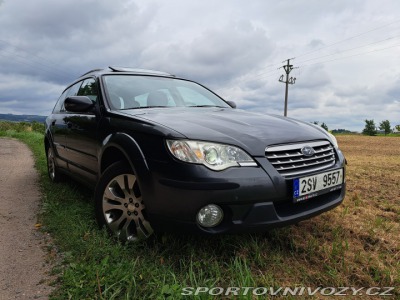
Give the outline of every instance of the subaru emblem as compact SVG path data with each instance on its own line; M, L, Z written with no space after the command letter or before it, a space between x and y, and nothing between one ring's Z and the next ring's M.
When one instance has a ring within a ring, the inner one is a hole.
M310 146L307 145L305 146L301 149L301 152L304 156L309 157L313 156L315 154L315 150Z

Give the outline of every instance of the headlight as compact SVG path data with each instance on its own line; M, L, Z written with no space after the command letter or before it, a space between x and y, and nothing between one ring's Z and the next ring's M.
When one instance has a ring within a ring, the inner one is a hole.
M185 140L167 140L167 145L170 152L178 159L185 162L198 164L202 164L213 170L219 171L236 166L257 166L256 162L245 152L241 149L234 146L208 142Z
M334 135L330 134L332 133L327 132L327 133L330 138L332 143L337 150L338 148L338 144L337 140Z

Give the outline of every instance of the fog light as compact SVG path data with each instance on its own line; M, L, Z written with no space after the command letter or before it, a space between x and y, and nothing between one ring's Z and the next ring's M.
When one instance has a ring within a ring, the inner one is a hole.
M222 221L223 217L223 213L222 209L218 206L213 204L210 204L200 209L197 215L197 221L201 226L206 227L212 227L216 226Z

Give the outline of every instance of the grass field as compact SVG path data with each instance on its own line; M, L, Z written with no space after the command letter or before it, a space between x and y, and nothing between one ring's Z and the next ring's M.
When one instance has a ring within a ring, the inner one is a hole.
M152 240L137 244L120 245L97 228L91 203L92 192L73 183L51 184L47 177L42 142L43 135L35 132L17 132L9 129L0 131L0 136L9 136L21 139L31 147L36 158L36 165L40 173L43 196L43 206L41 215L42 229L50 233L54 240L54 244L48 244L49 258L61 255L62 263L54 267L54 273L59 275L59 280L55 283L58 287L52 299L192 299L181 295L182 287L282 287L393 287L392 296L353 296L349 293L339 298L352 299L400 299L400 138L392 137L338 136L339 144L348 161L347 178L347 195L343 204L332 211L290 227L274 230L265 234L207 237L170 235L157 236ZM278 296L273 299L330 299L317 294L319 296ZM244 296L236 296L235 299L252 299L257 298L250 293ZM210 299L209 294L203 294L197 299ZM215 299L225 299L221 295Z

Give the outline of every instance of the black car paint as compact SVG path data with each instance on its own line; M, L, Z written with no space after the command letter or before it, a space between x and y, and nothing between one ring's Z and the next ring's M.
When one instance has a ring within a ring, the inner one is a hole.
M128 163L138 178L149 219L155 229L163 230L172 229L214 233L221 232L233 232L265 230L269 228L287 225L317 215L342 203L345 193L345 182L341 190L315 198L308 202L296 204L292 203L292 180L283 178L268 161L265 157L265 147L272 145L318 140L330 140L324 132L309 124L280 116L264 115L231 108L218 108L200 107L152 108L111 111L102 88L102 83L98 76L99 98L92 111L77 113L51 114L46 121L45 147L53 147L56 155L56 164L62 171L87 184L94 186L105 169L114 158L116 153ZM202 165L190 164L179 161L170 154L165 143L165 139L189 139L223 143L238 146L251 155L257 163L258 167L235 167L216 172ZM225 216L224 221L215 228L202 228L195 221L195 215L200 208L209 203L215 203L223 208ZM345 159L338 151L336 165L330 169L345 168Z
M327 138L326 134L305 123L293 119L270 115L265 115L237 109L225 108L208 108L200 107L198 108L178 108L174 109L166 108L142 109L134 109L120 112L129 117L134 117L154 123L160 124L171 129L175 128L185 138L196 140L212 141L239 146L252 156L265 156L265 146L315 140Z

